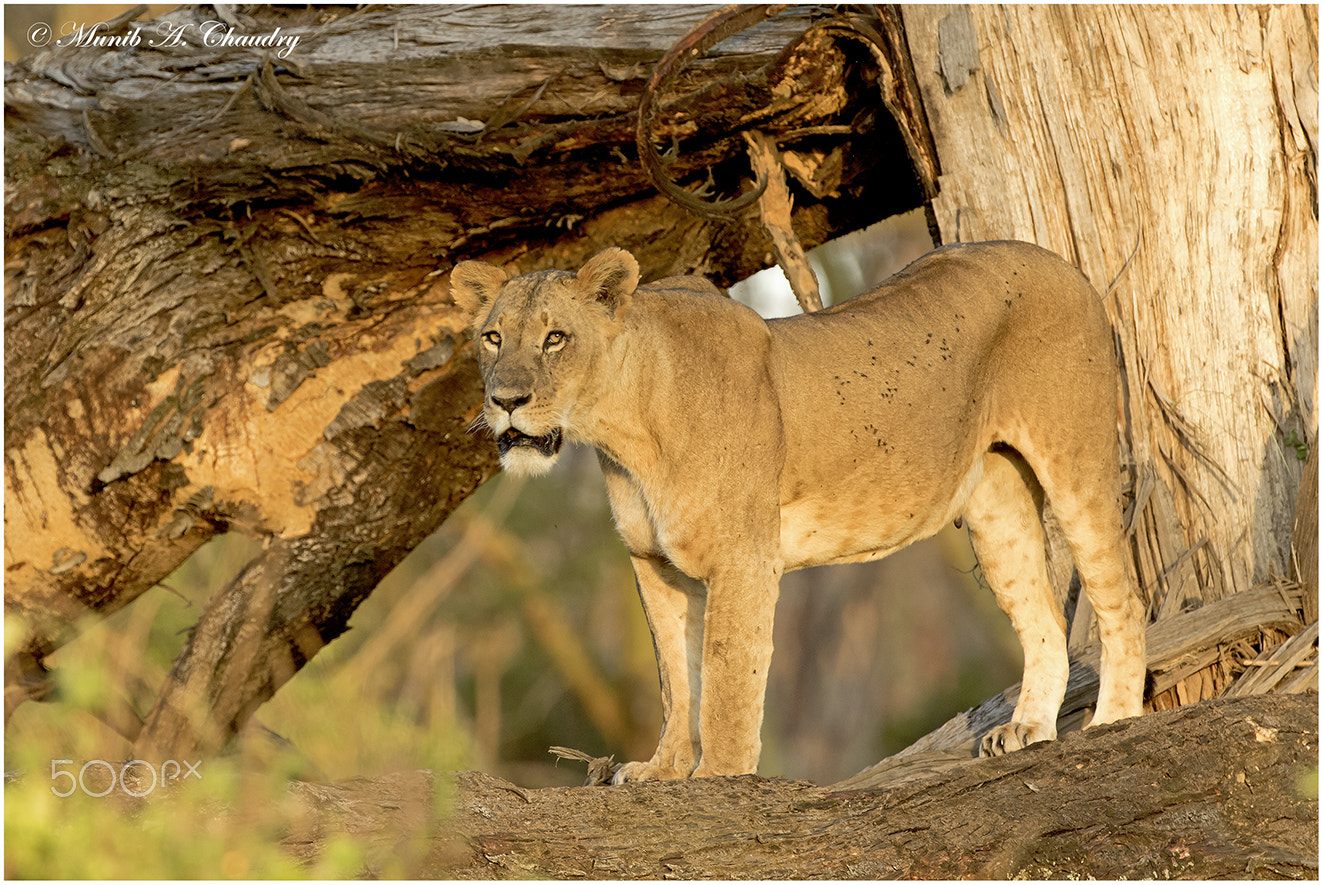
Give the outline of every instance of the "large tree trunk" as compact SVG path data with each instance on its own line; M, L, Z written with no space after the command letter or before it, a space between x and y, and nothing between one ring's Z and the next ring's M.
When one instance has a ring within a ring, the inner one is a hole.
M920 6L904 9L907 36L942 172L933 211L943 242L1007 238L1034 241L1075 262L1106 297L1123 358L1121 423L1132 484L1134 555L1140 589L1157 619L1291 573L1290 536L1303 462L1294 443L1312 447L1317 438L1317 11L1314 7Z
M1036 242L1076 262L1104 296L1115 325L1123 370L1118 417L1123 442L1134 584L1158 622L1274 580L1304 580L1301 613L1242 647L1249 656L1317 619L1317 548L1293 524L1316 525L1316 482L1296 505L1306 454L1316 451L1318 369L1317 10L1303 7L904 7L903 18L914 70L941 170L931 211L943 242L1010 238ZM1171 679L1158 678L1150 706L1163 708L1217 696L1240 671L1221 653ZM1071 629L1071 652L1082 657L1097 635L1083 597ZM1063 708L1062 727L1078 727L1087 698ZM962 749L973 734L957 727L947 746ZM982 709L967 717L983 728Z
M771 243L754 217L703 221L659 196L634 156L634 115L653 63L712 10L704 7L408 7L262 9L239 23L243 33L299 35L301 44L285 58L239 48L198 46L199 25L216 13L188 6L164 17L190 44L149 48L160 23L144 23L138 49L49 47L6 69L5 603L7 620L24 622L28 637L6 661L6 711L47 688L42 658L72 635L83 616L103 616L133 601L218 531L239 530L266 538L264 553L209 603L137 741L139 755L181 758L224 741L262 701L338 633L374 584L495 469L491 442L465 432L482 400L473 355L448 297L447 270L463 257L513 263L522 271L576 265L607 244L631 249L648 277L699 271L727 285L766 265ZM911 113L917 101L876 69L899 39L894 16L868 21L892 42L838 20L827 33L801 10L751 28L689 66L662 99L653 138L683 146L668 175L736 191L749 166L739 132L752 126L777 134L818 196L800 195L793 220L806 246L916 205L926 192L881 101ZM874 161L897 156L897 170Z

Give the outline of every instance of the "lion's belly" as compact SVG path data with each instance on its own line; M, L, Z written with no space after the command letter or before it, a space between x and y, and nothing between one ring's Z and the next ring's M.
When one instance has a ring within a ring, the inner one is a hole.
M971 493L981 477L982 459L978 458L962 476L955 477L935 495L933 485L902 483L867 483L848 489L819 489L781 504L781 555L786 571L819 565L868 561L879 559L916 541L932 535L962 513Z

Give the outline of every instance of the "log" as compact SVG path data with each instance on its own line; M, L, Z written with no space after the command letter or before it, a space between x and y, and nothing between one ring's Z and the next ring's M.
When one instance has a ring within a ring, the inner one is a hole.
M264 539L261 556L210 601L136 741L135 756L180 758L219 747L267 697L338 634L372 587L497 468L491 442L466 431L482 400L474 353L448 295L448 269L461 258L482 258L526 270L576 266L608 244L633 250L647 278L698 271L728 285L769 264L771 248L755 217L702 221L658 195L633 153L636 110L653 64L716 7L375 6L248 9L236 19L246 34L280 32L300 41L289 54L199 41L210 7L181 7L151 22L124 15L107 33L142 32L137 48L47 46L6 69L5 618L26 636L6 656L6 712L49 689L43 660L88 622L130 604L216 534L234 530ZM798 201L791 220L805 247L916 206L924 193L892 118L875 110L879 100L913 114L906 77L874 70L902 43L894 14L826 17L799 8L740 32L689 65L658 100L653 138L672 155L668 175L685 186L736 192L750 172L742 132L771 132L811 181L817 154L833 158L831 179ZM832 24L852 46L863 32L880 35L865 55L820 32L801 40L817 23ZM185 41L145 42L173 28ZM891 152L902 174L875 159Z
M602 787L524 789L485 774L466 772L452 778L417 772L326 785L299 783L291 789L303 808L303 822L283 842L298 858L312 859L333 832L351 833L371 845L366 873L466 879L543 878L635 879L948 878L1008 879L1017 878L1316 878L1318 869L1318 695L1313 693L1211 701L1080 732L1000 758L970 761L955 771L878 792L751 776ZM454 797L448 814L434 802L437 794Z

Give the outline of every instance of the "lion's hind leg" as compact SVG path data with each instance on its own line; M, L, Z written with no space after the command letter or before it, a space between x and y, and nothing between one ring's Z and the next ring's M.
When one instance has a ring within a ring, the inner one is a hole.
M1143 605L1132 589L1127 570L1115 459L1102 458L1073 465L1072 470L1045 477L1044 484L1071 551L1082 586L1096 617L1101 647L1099 696L1090 726L1141 715L1146 675L1145 620Z
M989 732L982 741L981 756L1000 755L1039 741L1056 739L1056 720L1065 692L1069 671L1064 614L1058 609L1048 576L1044 538L1040 514L1043 491L1029 466L1017 452L998 449L985 453L983 472L965 511L972 543L982 570L998 602L1010 618L1024 652L1024 677L1012 721Z

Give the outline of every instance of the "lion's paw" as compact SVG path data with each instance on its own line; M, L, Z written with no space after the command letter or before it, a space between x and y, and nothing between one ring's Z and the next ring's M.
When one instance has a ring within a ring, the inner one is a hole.
M679 771L674 768L660 765L653 761L646 762L628 762L621 765L612 778L612 784L616 785L654 780L668 780L686 777L688 773Z
M982 739L980 750L980 757L990 757L1003 755L1024 748L1031 744L1056 739L1055 730L1041 724L1013 721L989 731Z

